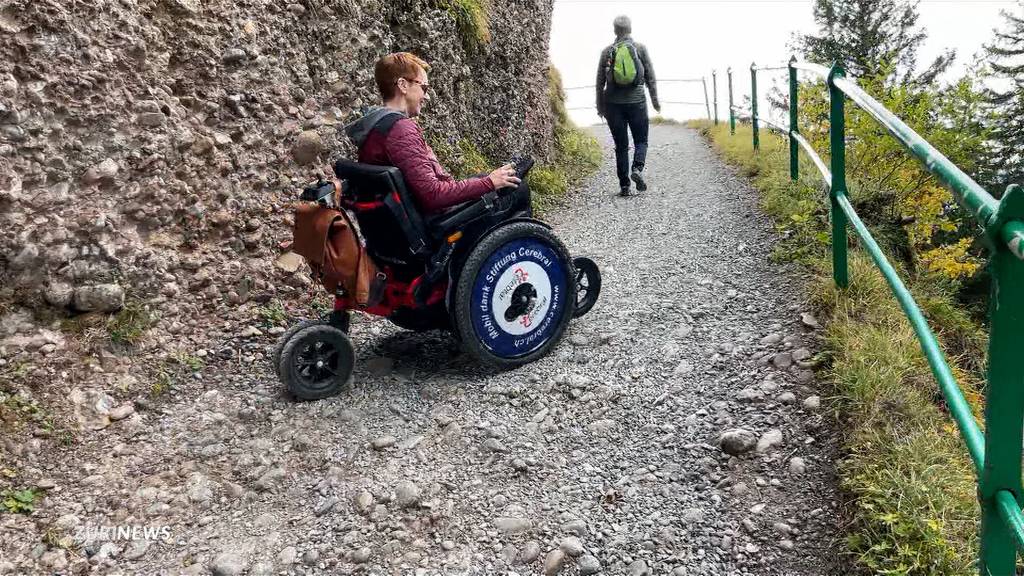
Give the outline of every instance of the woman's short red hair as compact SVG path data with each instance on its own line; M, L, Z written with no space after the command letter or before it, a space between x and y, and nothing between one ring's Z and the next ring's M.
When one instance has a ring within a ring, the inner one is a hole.
M407 52L399 52L386 55L376 62L374 74L376 83L382 98L386 100L392 98L396 92L396 83L399 78L414 78L418 76L420 70L429 71L429 65L414 54Z

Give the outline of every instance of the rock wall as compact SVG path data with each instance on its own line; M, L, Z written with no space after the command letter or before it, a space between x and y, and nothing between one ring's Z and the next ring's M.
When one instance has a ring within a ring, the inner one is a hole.
M289 262L274 264L290 234L290 205L302 185L328 170L331 159L354 152L339 130L363 106L378 103L371 67L379 56L402 49L415 52L431 63L432 96L421 121L433 141L453 144L467 138L492 159L528 152L542 159L551 156L552 117L547 97L547 56L552 0L495 1L486 12L495 32L482 41L465 16L466 0L297 0L292 4L267 0L8 0L0 10L0 308L103 310L117 309L126 298L157 308L162 328L181 331L197 316L250 301L263 302L304 290L308 280Z

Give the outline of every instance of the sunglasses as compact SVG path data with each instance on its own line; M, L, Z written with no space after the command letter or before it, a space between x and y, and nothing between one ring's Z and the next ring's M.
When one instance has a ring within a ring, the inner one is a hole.
M410 82L420 85L425 95L427 93L430 87L428 83L422 82L412 78L404 77L403 78Z

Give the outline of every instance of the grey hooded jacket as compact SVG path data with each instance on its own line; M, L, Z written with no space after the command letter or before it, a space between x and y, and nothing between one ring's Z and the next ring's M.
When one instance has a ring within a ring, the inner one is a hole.
M357 148L361 146L378 122L390 114L398 114L405 118L403 113L380 106L372 106L367 108L363 116L345 126L345 133Z

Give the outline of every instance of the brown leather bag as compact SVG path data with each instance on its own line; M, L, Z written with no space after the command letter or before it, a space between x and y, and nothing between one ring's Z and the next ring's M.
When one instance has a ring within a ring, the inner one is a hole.
M347 213L343 211L327 208L318 204L302 202L296 206L292 250L306 259L312 269L315 278L321 281L325 288L332 293L339 287L361 307L373 306L379 302L382 293L384 277L366 252Z

